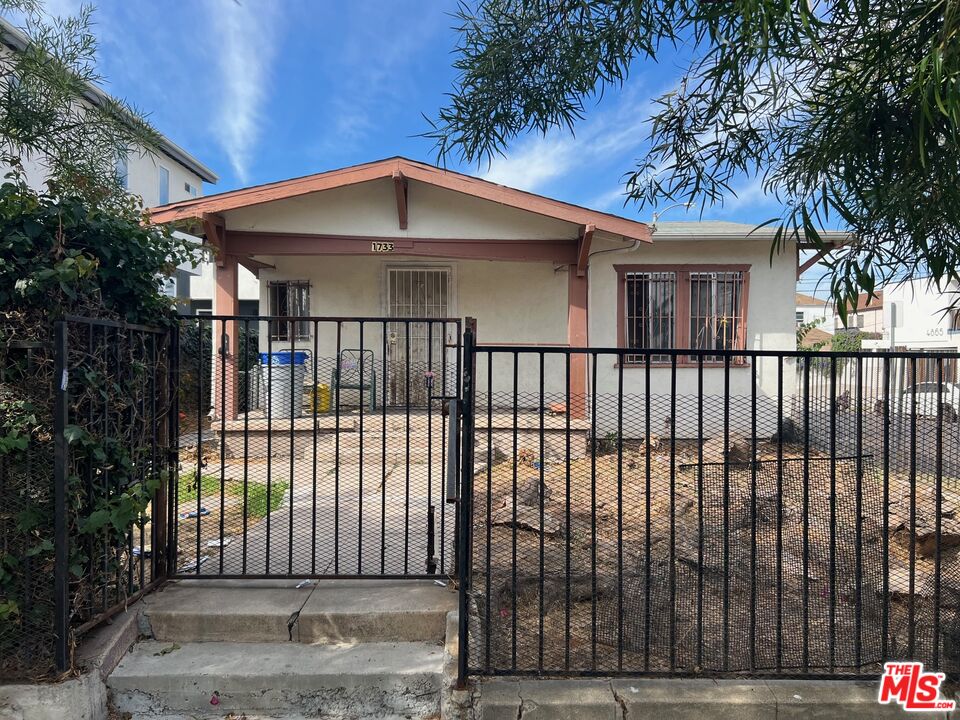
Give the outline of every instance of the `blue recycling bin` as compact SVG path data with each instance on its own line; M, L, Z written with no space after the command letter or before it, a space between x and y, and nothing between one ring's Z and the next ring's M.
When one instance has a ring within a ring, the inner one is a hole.
M263 384L266 389L266 394L264 412L269 412L270 416L276 418L301 417L303 408L303 396L309 353L305 351L296 351L284 350L271 353L260 353L260 370Z

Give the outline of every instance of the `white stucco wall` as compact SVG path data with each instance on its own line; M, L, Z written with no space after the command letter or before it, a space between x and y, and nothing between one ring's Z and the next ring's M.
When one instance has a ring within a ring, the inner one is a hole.
M215 270L213 262L204 262L197 269L198 274L190 278L190 286L189 295L192 300L212 300L214 295L215 281ZM252 272L241 266L238 273L238 292L240 300L260 300L260 284L257 278Z
M960 334L951 332L955 310L943 311L956 301L955 291L941 292L929 285L927 279L918 279L895 286L884 287L884 305L886 309L882 347L905 347L910 350L948 349L955 350L960 346ZM891 311L895 319L895 328L887 327Z
M269 312L269 282L284 280L308 280L310 284L311 314L321 317L384 317L389 311L386 293L386 272L388 267L411 268L449 268L451 284L448 300L448 317L477 317L480 338L485 342L566 343L567 275L565 269L556 272L550 263L470 261L458 260L427 262L417 259L352 256L334 257L299 257L271 257L266 260L277 269L263 269L260 274L260 303L265 315ZM381 347L382 335L371 327L365 336L365 347ZM360 341L355 323L352 328L343 327L342 346ZM321 334L321 349L336 346L327 339ZM265 335L260 345L265 349Z
M391 256L272 256L267 239L256 258L276 267L261 271L259 287L261 314L270 314L268 284L275 280L308 280L311 285L311 312L314 316L377 317L390 313L386 303L386 267L395 266L450 268L449 317L477 317L480 343L561 346L567 345L568 270L548 262L463 261ZM578 226L415 182L409 184L409 223L406 231L398 228L393 181L388 179L225 212L228 230L361 236L487 239L571 239L577 237ZM750 264L747 343L749 349L795 350L795 248L789 247L770 264L769 239L705 239L655 238L655 242L631 251L594 254L589 267L588 326L590 346L612 348L617 344L617 276L613 264ZM773 433L779 372L776 360L764 359L730 369L731 432L744 433L748 428L752 376L757 376L760 436ZM615 400L619 373L614 354L597 359L598 433L616 428ZM635 438L645 434L645 371L641 368L624 368L625 415L624 434ZM697 368L677 368L677 435L690 437L696 433ZM703 374L707 413L704 432L715 435L723 425L724 369L709 366ZM539 401L540 365L537 353L519 355L516 382L519 404L534 409ZM656 367L651 374L651 433L662 434L669 409L670 368ZM564 399L566 356L545 355L543 384L548 403ZM504 403L513 396L513 353L498 354L493 370L493 390ZM319 328L316 353L332 367L336 351L336 325ZM379 364L383 351L383 329L373 322L364 333L364 348L373 350ZM358 326L354 323L342 325L340 348L359 348ZM615 238L598 231L592 251L629 247ZM791 361L783 363L782 381L785 397L793 393L796 372ZM485 399L488 373L485 355L479 355L477 389ZM266 323L259 334L261 351L268 348ZM312 350L313 339L295 345ZM321 382L329 378L329 371L320 374Z
M832 334L834 330L834 315L832 305L801 305L799 304L794 307L797 314L802 313L803 319L797 320L797 324L806 324L815 321L820 321L816 328Z
M747 327L747 348L754 350L796 350L794 290L796 275L795 251L791 246L775 258L771 267L769 240L698 241L673 239L657 241L634 250L597 254L591 258L589 282L589 343L595 347L617 347L617 285L616 264L750 264ZM774 428L776 396L778 388L778 362L771 357L752 361L746 366L731 365L729 380L735 432L743 432L748 428L752 375L757 374L758 405L762 407L758 424L762 434L771 434ZM698 369L679 367L677 371L677 433L682 437L696 434L698 379ZM643 413L646 373L644 368L624 367L623 374L625 404L630 410L624 433L635 437L645 434L645 417ZM665 433L665 419L670 414L669 397L671 374L669 367L655 367L651 373L651 433ZM722 398L725 380L723 368L705 368L703 383L709 417L705 420L705 433L717 433L722 425ZM600 356L597 363L597 393L617 394L619 370L614 356ZM784 396L792 395L795 387L796 373L793 361L785 361L783 371ZM604 410L605 427L616 426L615 407ZM606 242L595 246L595 250L624 247L623 243Z
M165 167L169 172L169 202L177 202L191 197L184 186L186 182L198 189L198 196L203 194L202 179L196 174L165 155L133 151L128 156L128 189L130 193L141 197L146 207L152 207L159 204L159 167Z
M447 267L452 272L448 314L452 317L476 316L481 343L567 345L567 270L548 263L469 261L427 261L398 257L264 257L276 270L261 270L260 297L263 314L269 313L268 282L275 280L308 280L311 284L311 313L316 316L384 316L389 312L385 292L387 267ZM590 267L588 321L590 346L612 348L617 344L617 279L614 263L721 263L750 264L748 316L748 347L752 349L793 350L795 346L793 287L796 269L790 253L782 255L770 267L768 246L765 241L703 242L672 240L630 251L595 255ZM757 371L760 434L772 434L778 379L777 361L769 359L730 369L733 433L746 431L752 374ZM623 369L626 412L625 435L639 437L645 432L644 400L645 370L637 368ZM680 367L677 371L677 434L690 436L696 432L697 369ZM597 361L597 394L606 397L598 411L601 432L616 427L616 407L603 404L615 396L619 373L614 355L600 355ZM518 359L517 388L521 405L536 407L539 398L540 368L537 354L522 354ZM651 432L663 433L664 419L669 413L670 370L660 367L652 371ZM722 421L723 370L709 367L704 371L708 433L717 433ZM562 399L566 376L564 355L546 355L544 389L550 402ZM513 358L511 353L497 354L493 372L495 395L503 402L513 393ZM318 334L318 356L334 358L336 326L323 324ZM373 350L379 362L383 346L381 327L373 323L366 328L363 347ZM358 325L351 323L342 326L341 348L359 348ZM794 363L786 361L783 370L784 395L793 393L795 377ZM487 391L487 356L480 354L477 387L481 395ZM622 243L600 240L595 249L622 247ZM266 324L260 334L261 351L267 349ZM312 340L296 346L312 349Z
M408 229L399 230L393 179L382 179L304 196L231 211L224 214L228 229L266 232L315 233L338 235L396 237L498 239L540 239L577 238L578 226L411 180L408 185Z

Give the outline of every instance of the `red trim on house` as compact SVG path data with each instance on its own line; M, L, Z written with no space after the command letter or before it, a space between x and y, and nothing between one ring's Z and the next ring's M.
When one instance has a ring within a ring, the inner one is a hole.
M226 355L222 364L218 354L215 369L217 374L214 391L214 411L219 414L221 407L227 420L232 420L237 417L238 409L236 354L238 346L238 332L237 321L213 321L212 335L215 347L219 353L222 349ZM218 315L239 316L238 283L238 260L237 256L222 254L222 262L215 267L215 286L213 312ZM221 348L221 338L226 334L226 348ZM222 389L219 374L225 370Z
M408 184L406 178L400 170L396 170L393 174L393 179L398 215L399 229L406 230L408 226Z
M738 272L742 273L738 331L735 340L736 349L747 349L747 329L750 268L750 264L614 264L614 268L617 274L617 347L628 349L626 325L626 274L631 273L654 272L661 273L672 272L676 273L676 293L674 320L674 342L676 348L686 349L691 347L690 328L690 274L701 272ZM676 367L698 367L698 362L678 359ZM624 368L637 367L645 367L645 363L624 363ZM704 367L722 366L723 363L704 362ZM745 358L731 364L739 366L747 364ZM665 363L654 363L661 366Z
M204 213L201 217L201 221L206 239L207 243L214 247L216 251L216 265L223 267L225 253L225 232L226 234L225 222L222 216L216 214Z
M578 274L574 265L570 265L568 275L568 345L572 348L585 348L589 346L588 329L588 282L586 277ZM570 354L570 385L569 389L570 405L570 418L579 419L585 417L587 377L587 355L583 352Z
M581 229L578 244L577 276L584 276L589 262L589 257L594 233L596 229L594 225L586 225Z
M243 256L256 255L266 256L277 255L399 255L469 259L553 262L559 264L575 264L577 260L577 241L569 239L521 239L515 240L501 239L427 238L377 236L350 236L317 234L271 233L227 230L226 243L230 253ZM372 243L389 243L395 248L392 253L374 252Z
M199 218L205 213L218 213L384 178L393 178L396 171L406 178L581 226L593 224L597 230L644 242L652 242L651 230L647 224L507 187L477 178L402 158L396 157L379 161L253 187L178 202L152 209L150 218L152 223L165 223L182 219Z

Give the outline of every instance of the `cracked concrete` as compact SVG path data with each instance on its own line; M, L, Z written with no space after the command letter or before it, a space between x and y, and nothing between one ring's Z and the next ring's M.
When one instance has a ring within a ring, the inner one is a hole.
M872 682L834 681L672 679L497 679L480 682L480 697L476 712L478 720L628 720L653 719L660 720L788 720L794 718L808 718L812 720L843 718L853 720L905 716L898 706L881 706L876 702L877 686ZM945 719L947 714L930 713L931 718Z

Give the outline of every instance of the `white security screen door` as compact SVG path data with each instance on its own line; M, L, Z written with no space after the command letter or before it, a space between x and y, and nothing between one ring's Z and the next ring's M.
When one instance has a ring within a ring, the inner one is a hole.
M408 388L410 405L425 406L429 400L424 375L431 370L439 382L444 372L444 327L438 323L410 322L393 322L388 328L387 349L388 357L387 402L392 405L406 405ZM441 267L387 268L387 315L392 318L448 318L448 300L450 289L450 269Z

